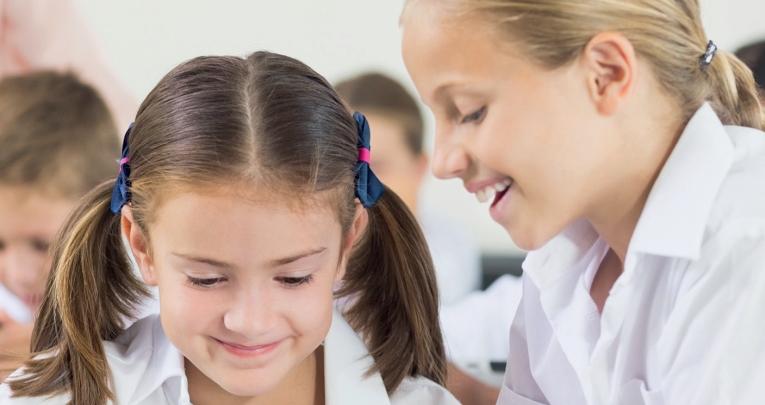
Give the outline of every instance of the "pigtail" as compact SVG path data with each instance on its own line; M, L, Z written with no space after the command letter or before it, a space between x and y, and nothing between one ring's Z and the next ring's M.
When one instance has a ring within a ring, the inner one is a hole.
M367 230L352 251L343 285L337 295L352 297L353 305L343 313L349 323L364 339L376 363L370 373L380 372L388 393L393 393L405 377L418 375L424 376L441 385L445 384L446 361L438 315L438 296L435 272L427 244L417 221L401 199L386 187L384 193L376 205L368 209L369 221Z
M58 234L53 246L52 268L39 314L34 326L31 348L33 358L26 363L23 374L8 381L14 396L43 396L70 393L70 404L104 404L115 399L110 387L111 376L102 341L115 339L124 329L124 320L132 318L137 304L149 294L145 286L135 277L121 237L120 216L109 211L114 180L98 186L81 200Z

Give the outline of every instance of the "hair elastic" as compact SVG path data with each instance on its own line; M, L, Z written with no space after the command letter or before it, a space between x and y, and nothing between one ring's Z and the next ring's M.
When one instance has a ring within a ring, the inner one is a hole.
M359 151L358 161L361 162L370 163L371 155L371 153L369 149L363 148L361 148L357 151Z
M714 43L714 42L710 40L707 46L705 53L700 58L700 66L702 70L706 69L711 63L715 56L717 52L718 48Z
M119 165L119 173L113 190L110 207L111 211L116 214L121 213L121 208L129 202L130 194L128 189L130 185L129 177L130 175L130 165L129 150L128 143L129 135L135 123L131 123L124 136L122 150L121 158L117 161Z
M355 175L355 194L365 208L369 208L375 205L384 192L384 188L382 184L372 171L369 164L371 155L370 149L370 140L371 136L369 126L365 117L360 112L354 112L354 118L357 124L358 136L358 159L354 169Z

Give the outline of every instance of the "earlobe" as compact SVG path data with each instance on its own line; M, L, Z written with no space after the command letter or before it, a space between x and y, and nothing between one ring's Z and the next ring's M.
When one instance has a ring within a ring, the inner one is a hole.
M593 37L587 45L582 55L584 65L588 72L588 89L591 97L598 111L604 115L613 115L618 110L622 103L633 88L637 70L637 58L631 42L621 34L612 32L604 32Z
M155 273L149 253L149 249L148 242L139 226L135 223L132 212L132 208L128 205L124 205L122 209L121 222L123 235L127 241L135 259L143 278L147 285L152 286L157 286Z

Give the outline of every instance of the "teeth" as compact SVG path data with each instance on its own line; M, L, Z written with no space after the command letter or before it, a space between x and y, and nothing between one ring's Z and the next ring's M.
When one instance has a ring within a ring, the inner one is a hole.
M477 199L480 203L484 203L488 201L492 201L498 192L502 192L512 185L512 180L508 178L502 181L486 187L480 190L475 193Z
M485 189L486 199L488 201L493 201L496 194L496 190L492 187L488 187Z
M484 190L485 189L480 189L482 190L478 190L475 194L477 199L479 203L484 203L488 201L488 199Z

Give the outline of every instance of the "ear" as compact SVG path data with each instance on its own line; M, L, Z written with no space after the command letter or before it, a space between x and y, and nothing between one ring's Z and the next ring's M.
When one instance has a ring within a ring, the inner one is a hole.
M348 261L353 247L358 240L363 234L367 227L369 218L367 209L364 208L361 203L357 201L355 207L354 221L351 227L345 236L342 242L342 247L341 264L336 275L335 281L336 283L342 280L345 274Z
M621 34L613 32L603 32L592 38L585 48L581 58L584 68L588 71L587 80L588 91L599 113L605 115L613 115L619 108L634 86L634 81L637 71L637 58L631 42Z
M152 286L157 286L156 276L149 252L149 247L148 242L144 234L140 228L135 222L133 216L132 209L128 204L122 207L121 216L121 223L123 235L128 242L143 278L147 285Z

